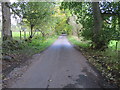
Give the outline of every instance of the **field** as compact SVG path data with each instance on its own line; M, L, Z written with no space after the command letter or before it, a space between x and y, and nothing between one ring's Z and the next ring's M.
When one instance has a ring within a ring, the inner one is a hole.
M12 35L15 40L20 40L20 32L12 32ZM24 32L21 32L21 36L23 40L24 38ZM29 37L29 32L26 32L26 38Z
M16 40L20 40L20 32L12 32L13 38ZM21 32L21 38L24 39L25 39L24 34L24 32ZM30 36L30 32L26 32L26 38L28 38ZM35 35L40 35L40 32L36 32ZM34 33L34 32L33 31L33 33Z
M13 39L18 40L20 40L20 32L12 32ZM21 38L24 39L24 32L21 32ZM30 36L30 33L28 32L26 32L26 38ZM35 35L38 35L39 34L40 36L40 32L36 32ZM0 32L0 36L1 38L1 34Z

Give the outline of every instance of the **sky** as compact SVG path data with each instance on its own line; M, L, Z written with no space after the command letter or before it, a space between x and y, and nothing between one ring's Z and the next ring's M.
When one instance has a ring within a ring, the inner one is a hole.
M11 15L11 24L16 25L17 23L17 21L14 17L13 19L13 15ZM0 26L2 23L2 15L1 4L0 5ZM14 1L15 1L16 0L14 0Z

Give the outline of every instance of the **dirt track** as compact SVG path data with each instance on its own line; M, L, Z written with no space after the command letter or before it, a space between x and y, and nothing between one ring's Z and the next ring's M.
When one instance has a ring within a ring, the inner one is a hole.
M77 50L73 48L73 47L68 41L65 36L60 36L58 40L51 46L46 50L38 56L35 57L39 59L30 65L30 66L20 79L11 86L10 88L102 88L104 85L105 84L102 77L88 64L88 62L82 54Z

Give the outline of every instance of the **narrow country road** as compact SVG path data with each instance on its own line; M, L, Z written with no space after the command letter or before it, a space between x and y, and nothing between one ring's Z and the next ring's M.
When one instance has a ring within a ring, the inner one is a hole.
M30 66L20 79L16 81L13 85L10 86L10 88L102 88L103 84L104 84L102 79L98 73L94 70L85 58L78 50L74 49L72 45L70 44L65 36L60 36L56 42L46 50L39 56L38 60L33 63Z

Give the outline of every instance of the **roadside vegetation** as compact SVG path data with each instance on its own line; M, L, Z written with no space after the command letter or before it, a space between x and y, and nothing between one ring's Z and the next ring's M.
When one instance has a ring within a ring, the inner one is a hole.
M58 20L58 15L55 15L58 9L57 7L56 9L53 3L38 2L40 3L32 2L15 2L11 3L7 2L2 2L1 5L2 6L3 24L0 24L2 27L2 33L0 37L2 40L2 61L3 81L6 80L6 76L15 68L18 67L26 62L35 54L37 54L43 51L48 47L57 39L58 35L56 35L55 28L56 24L60 22L60 20ZM11 22L14 18L14 23L11 23Z
M63 34L67 34L70 41L71 42L77 46L91 63L96 66L107 79L107 80L120 86L120 77L119 79L120 73L120 62L119 64L120 56L120 2L74 2L70 1L72 2L60 2L62 3L54 2L49 3L47 2L11 2L13 3L6 2L2 2L1 4L2 10L2 24L0 24L1 27L2 25L2 32L1 36L2 40L2 47L3 53L2 51L3 59L3 70L10 67L15 66L11 63L18 63L18 65L21 61L28 60L23 57L29 56L27 57L34 55L32 54L38 53L42 51L47 47L51 45L59 35ZM14 19L13 18L16 20L16 25L14 25L10 22Z
M28 38L30 34L29 32L26 32L26 36L25 37L24 32L21 32L21 39L20 36L20 32L12 32L12 37L16 40L21 40L19 39L24 40L26 38Z
M39 36L35 36L34 39L33 37L31 41L27 42L22 40L23 41L15 40L11 41L7 41L3 43L3 47L2 51L3 55L3 66L2 64L3 70L2 68L3 72L3 81L6 76L7 75L16 67L20 66L21 65L31 58L32 58L32 55L37 54L43 51L53 43L57 38L56 34L55 36L52 36L48 38L46 38ZM17 38L19 38L18 36Z
M82 52L82 53L92 65L93 65L101 72L103 76L107 78L107 79L110 83L114 83L118 85L120 85L120 62L119 64L120 56L120 41L118 45L118 50L116 50L116 43L117 42L113 41L110 42L108 47L110 47L105 50L106 51L93 50L91 47L90 41L83 40L81 36L80 38L73 36L68 36L69 41L76 46L74 47L76 48Z
M83 54L89 61L92 64L102 73L102 75L106 77L108 81L119 86L120 86L120 44L120 6L120 2L62 2L61 7L59 8L65 12L69 12L73 15L70 17L69 16L68 22L73 26L72 35L71 35L68 37L70 42L72 42Z

